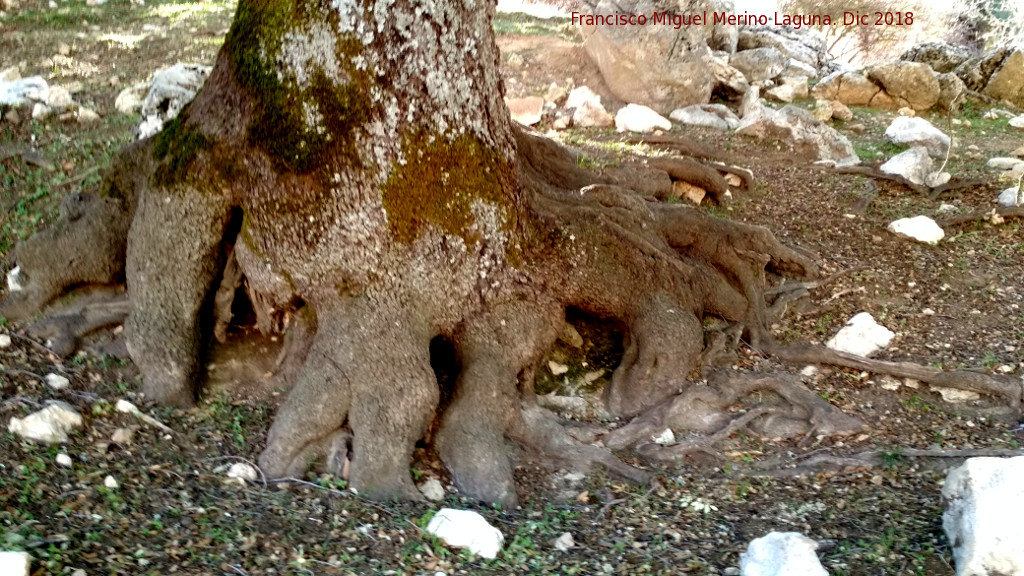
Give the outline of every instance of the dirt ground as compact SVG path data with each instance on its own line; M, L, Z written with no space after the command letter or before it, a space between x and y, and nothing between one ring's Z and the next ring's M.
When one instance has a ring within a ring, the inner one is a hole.
M941 481L956 458L919 458L903 454L907 449L1019 449L1024 434L1017 419L993 416L988 398L953 405L929 388L844 369L824 368L805 381L817 394L869 424L863 435L788 442L738 432L722 448L726 460L662 470L651 485L626 485L598 472L579 478L527 464L517 471L522 509L506 513L462 501L431 454L423 450L412 467L415 479L439 478L449 489L445 505L478 509L505 535L505 549L493 562L450 549L421 531L439 505L367 503L351 495L342 480L315 474L281 483L241 483L225 478L228 465L258 457L277 397L259 385L278 342L245 339L242 327L234 332L236 347L219 350L208 361L217 384L195 411L149 408L136 394L139 376L130 363L109 356L81 355L62 361L4 321L13 345L0 350L0 421L26 415L51 398L70 402L85 416L86 424L65 446L37 446L0 433L0 549L26 550L34 556L33 574L732 574L748 541L773 530L798 531L822 542L821 559L831 575L953 575L950 547L941 529ZM824 342L857 312L867 311L898 336L877 358L1021 375L1024 370L1024 223L969 223L950 228L937 247L914 243L885 231L892 219L920 214L936 216L942 203L963 213L993 207L998 191L1009 186L983 165L987 158L1007 155L1024 143L1024 132L1010 132L1004 120L985 120L983 107L972 104L959 113L951 132L957 143L948 169L955 178L983 178L988 182L932 201L892 183L879 183L878 197L858 213L865 179L821 170L779 146L710 130L676 126L670 135L702 143L755 172L756 186L727 207L708 207L715 215L769 226L781 240L820 254L824 275L850 271L814 292L772 329L783 342ZM77 0L24 1L0 18L0 70L17 65L22 76L41 74L52 84L73 85L75 101L100 113L101 121L86 125L56 117L36 122L24 108L0 123L0 199L3 209L0 252L52 221L65 194L94 189L114 153L128 141L137 117L119 115L112 106L119 91L176 62L212 63L234 8L217 0L192 3L151 0L142 5L116 0L94 7ZM496 21L508 96L542 95L550 84L588 86L610 97L567 23L504 15ZM854 108L855 120L835 127L850 137L865 163L876 164L899 150L881 139L893 113ZM561 132L557 137L583 150L596 168L620 162L631 149L614 130ZM883 466L844 468L791 478L784 471L817 456L842 456L875 449L884 453ZM795 370L745 348L731 369L746 371ZM114 408L119 398L134 401L173 431L164 432ZM41 380L49 372L67 375L73 386L53 392ZM553 540L569 531L577 545L564 553L553 548ZM614 349L599 335L586 333L589 348ZM118 428L132 431L132 440L111 441ZM54 463L59 452L71 456L71 468ZM925 117L946 130L945 116ZM117 489L103 486L107 475L117 480Z

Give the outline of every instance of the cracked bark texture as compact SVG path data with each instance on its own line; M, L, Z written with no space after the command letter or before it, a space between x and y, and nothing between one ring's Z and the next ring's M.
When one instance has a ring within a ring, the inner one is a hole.
M219 287L244 281L246 292L268 318L274 310L293 319L278 366L291 391L275 417L259 464L269 478L301 472L313 456L341 462L351 440L351 486L371 498L418 498L408 470L414 445L439 418L432 441L463 493L509 507L517 502L507 439L576 464L598 464L627 479L642 480L647 474L621 463L604 449L576 441L532 401L532 371L561 331L566 306L627 325L627 352L605 397L610 412L634 416L670 398L696 398L687 375L699 365L703 346L702 319L709 314L742 325L752 342L766 342L765 270L800 276L815 273L809 258L779 243L767 229L714 218L695 208L657 202L676 179L707 168L676 161L663 170L635 162L599 175L579 168L571 150L513 126L503 102L490 1L240 1L235 21L204 89L160 134L123 152L90 206L15 252L14 259L38 285L5 307L23 317L69 287L84 283L111 283L124 273L131 303L126 328L129 353L142 372L145 397L165 405L189 406L197 399L202 351L214 332ZM440 392L430 365L429 342L440 334L453 343L460 367L452 400L438 416ZM38 254L55 249L68 265L54 271ZM741 386L715 397L728 401L753 387ZM808 406L793 413L812 420L821 410ZM774 387L790 400L803 401L791 387Z

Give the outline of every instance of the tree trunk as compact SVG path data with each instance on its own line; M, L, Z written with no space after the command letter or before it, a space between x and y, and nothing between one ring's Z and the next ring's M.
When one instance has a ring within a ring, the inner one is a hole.
M302 473L311 457L352 450L350 485L369 498L418 497L408 469L414 445L438 418L432 442L463 493L509 506L517 500L506 438L580 462L598 462L634 480L642 476L597 447L575 443L532 405L532 371L555 341L569 306L626 324L626 354L605 396L611 412L630 417L693 385L686 377L700 362L705 314L742 324L753 342L766 341L765 269L800 275L814 272L809 258L778 243L766 229L713 218L698 209L655 201L686 168L683 162L656 170L635 163L602 175L580 169L567 149L513 127L503 101L490 0L424 3L401 0L374 3L240 0L235 20L205 88L160 134L123 152L89 208L17 250L13 258L27 271L28 289L5 302L5 313L21 317L74 284L115 282L123 269L132 303L125 330L130 353L143 374L146 397L162 404L189 406L196 398L202 351L211 328L211 309L222 280L229 292L242 280L264 320L291 318L281 378L295 381L274 420L260 464L269 477ZM440 391L430 364L429 342L440 334L453 343L460 366L453 398L438 414ZM68 267L51 271L39 249L43 243L67 257ZM89 259L77 256L92 239L106 239Z

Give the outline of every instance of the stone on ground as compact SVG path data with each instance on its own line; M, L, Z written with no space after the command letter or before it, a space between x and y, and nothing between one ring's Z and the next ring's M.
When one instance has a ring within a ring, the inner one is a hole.
M708 65L713 77L715 83L714 90L719 93L733 99L745 94L751 89L751 86L742 72L728 64L729 54L723 53L712 55L709 61Z
M442 540L449 546L456 548L465 548L474 554L485 558L494 559L502 547L504 540L502 533L496 528L490 525L479 513L473 511L443 508L433 516L426 529L427 532Z
M36 102L45 101L49 92L49 87L46 81L40 75L22 79L21 78L6 82L0 81L0 105L20 106L26 104L31 101Z
M1008 188L1002 191L999 195L997 201L1000 206L1009 207L1019 206L1024 204L1024 194L1022 194L1018 186L1013 186L1015 187Z
M907 237L920 242L930 244L937 244L944 236L944 232L933 219L922 215L909 218L905 218L894 221L889 224L887 229L895 234Z
M1009 126L1020 129L1024 130L1024 114L1013 118L1008 121Z
M73 461L69 455L64 453L59 453L55 458L55 463L63 467L68 468L73 467Z
M839 166L848 166L860 163L851 143L846 137L817 119L808 111L792 105L788 105L777 111L764 108L763 113L743 120L736 133L770 140L781 141L799 152L814 155L817 160L834 162Z
M575 542L572 534L568 532L564 532L559 537L554 540L553 545L554 548L559 551L566 552L575 546Z
M952 45L942 41L934 41L915 46L904 52L899 58L900 60L923 63L928 65L937 73L949 73L971 57L971 51L964 47Z
M46 407L23 418L11 418L7 430L25 439L49 444L66 442L68 438L68 432L83 425L82 416L70 405L61 401L51 401Z
M100 116L94 111L88 108L81 107L83 108L79 108L77 116L79 123L84 124L94 123L100 119Z
M542 115L545 102L544 98L534 96L524 98L506 99L506 105L508 108L512 119L520 124L527 126L532 126L540 122Z
M836 100L848 105L866 106L871 104L876 95L881 91L880 87L863 75L856 72L840 71L829 75L822 79L810 92L815 99Z
M777 78L789 64L789 58L774 47L762 47L736 52L729 57L729 65L740 71L750 83L760 82Z
M615 119L615 124L617 132L626 132L649 133L658 129L671 130L672 126L671 122L647 106L636 104L628 104L617 112Z
M885 138L895 144L914 146L920 145L926 147L930 155L934 157L945 156L951 143L950 137L923 118L915 117L901 117L894 119L885 132Z
M790 103L794 100L795 96L794 87L784 84L770 88L765 91L765 97L781 102Z
M687 125L707 127L722 130L729 130L734 129L740 124L739 119L733 112L723 105L719 104L704 104L702 105L693 105L673 110L669 116L671 120Z
M900 176L918 185L924 184L926 179L932 172L932 160L926 148L922 146L915 146L895 156L880 166L879 170L887 174Z
M141 83L121 90L115 100L115 109L122 114L133 114L138 113L141 109L143 100L144 100L149 89L149 85L145 83Z
M889 344L895 336L893 332L876 322L869 312L860 312L851 318L844 327L837 332L835 336L825 344L828 348L842 352L868 357Z
M32 556L26 552L20 551L4 551L0 553L0 573L4 576L29 576L32 559Z
M53 373L49 373L44 378L47 386L56 391L62 390L70 386L70 380L64 376Z
M227 478L238 479L244 482L255 482L259 476L258 472L254 466L245 462L236 462L229 467L226 473Z
M12 342L10 335L4 334L0 334L0 349L7 348L11 346Z
M445 491L440 481L435 478L429 479L419 486L419 490L428 500L436 502L444 500L445 496Z
M943 516L943 528L952 546L958 576L987 576L1024 574L1024 463L1024 457L1002 459L984 457L970 459L947 475L942 491L945 508Z
M750 542L746 551L740 554L740 575L748 576L828 576L828 573L822 566L816 554L818 546L817 542L799 533L791 532L772 532Z
M760 99L760 89L753 85L743 96L740 106L739 113L740 117L744 119L751 118L761 114L764 109L763 104Z
M1018 107L1024 107L1024 48L1017 46L1010 48L1010 52L989 78L982 93L999 101L1008 102Z

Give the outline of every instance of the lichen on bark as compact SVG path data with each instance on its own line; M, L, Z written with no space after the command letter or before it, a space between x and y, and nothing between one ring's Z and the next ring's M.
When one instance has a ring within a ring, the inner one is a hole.
M508 194L516 184L514 168L503 156L490 149L475 136L465 133L450 139L446 136L429 134L421 131L407 136L402 147L403 164L396 163L381 190L383 203L392 234L400 242L408 244L421 235L428 225L463 239L468 247L474 247L488 230L478 224L479 215L473 210L478 201L491 205L500 219L499 228L507 232L514 227L515 206Z

